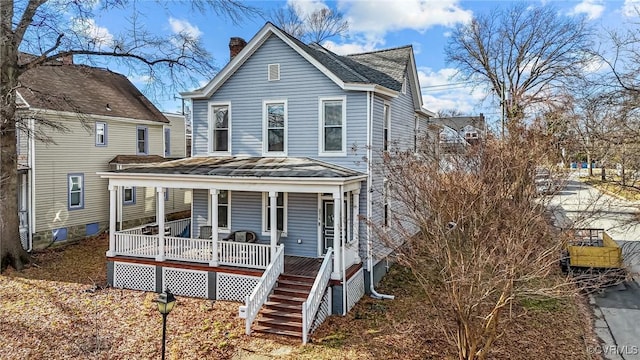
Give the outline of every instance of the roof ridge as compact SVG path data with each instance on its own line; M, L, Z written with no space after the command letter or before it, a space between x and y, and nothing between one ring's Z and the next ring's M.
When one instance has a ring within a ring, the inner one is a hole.
M403 49L406 48L411 48L414 46L410 44L406 45L404 45L391 48L375 50L365 52L349 54L345 55L347 57L355 56L360 55L364 55L390 51Z
M344 68L364 81L371 82L371 80L365 76L361 74L351 67L344 63L343 59L342 61L343 56L334 53L320 45L316 43L312 43L314 44L306 45L315 50L318 48L317 50L323 52L332 59L337 62Z

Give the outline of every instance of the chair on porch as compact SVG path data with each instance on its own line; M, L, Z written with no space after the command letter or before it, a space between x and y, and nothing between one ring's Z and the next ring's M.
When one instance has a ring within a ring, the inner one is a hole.
M248 231L244 230L246 231L235 231L225 238L224 239L224 240L229 241L239 242L254 243L257 241L257 234L252 231Z
M206 226L200 226L199 239L211 239L212 237L212 226L208 225L204 225Z

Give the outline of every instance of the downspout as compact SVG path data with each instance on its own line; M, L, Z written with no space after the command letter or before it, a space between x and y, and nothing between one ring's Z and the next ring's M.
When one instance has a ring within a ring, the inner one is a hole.
M347 312L347 292L346 294L347 287L346 270L345 259L346 261L345 254L346 250L345 246L346 228L349 225L346 220L346 213L343 211L341 211L341 217L345 219L345 226L341 226L341 235L340 233L341 241L341 258L343 286L342 292L343 298L343 311L342 316L345 316ZM344 206L344 189L343 185L340 185L340 191L342 195L341 200L341 210L343 209L347 210ZM340 220L342 224L342 219L340 219Z
M35 230L35 209L36 211L35 202L35 162L35 139L33 135L35 132L35 120L31 118L29 121L29 143L28 147L29 167L29 177L28 181L30 187L28 196L29 208L29 219L28 240L29 244L27 252L32 252L33 248L33 234Z
M368 98L367 106L368 110L367 119L367 167L367 218L371 219L371 206L372 176L371 172L372 150L373 107L374 97L372 92L367 92L369 99ZM373 256L373 246L371 238L371 231L370 226L367 226L367 266L369 271L370 281L370 297L377 299L384 299L393 300L395 296L391 295L381 294L376 291L374 285Z

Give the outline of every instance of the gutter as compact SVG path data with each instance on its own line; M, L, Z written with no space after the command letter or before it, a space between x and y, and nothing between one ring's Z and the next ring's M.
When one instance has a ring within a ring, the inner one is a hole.
M372 151L372 131L373 125L372 121L373 117L373 106L374 98L372 92L367 92L369 98L371 99L367 102L368 112L367 131L368 143L367 156L368 160L367 165L367 172L369 176L367 178L367 218L371 219L371 196L372 186L371 173ZM369 271L370 281L370 297L377 299L383 299L392 300L396 297L392 295L381 294L376 291L374 286L373 251L373 244L371 238L371 230L369 226L367 226L367 267Z
M29 146L28 150L29 164L30 169L28 182L30 188L28 196L29 208L29 213L28 242L29 244L27 252L32 252L33 248L33 234L35 230L35 213L36 209L35 202L36 204L35 183L35 145L35 137L31 135L35 133L35 120L32 118L29 119L29 127L31 132L29 137Z

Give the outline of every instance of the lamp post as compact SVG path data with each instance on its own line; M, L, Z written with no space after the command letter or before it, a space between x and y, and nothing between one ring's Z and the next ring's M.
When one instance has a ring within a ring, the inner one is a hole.
M176 299L169 289L164 289L166 290L157 297L154 301L158 304L158 310L162 315L163 319L162 342L162 360L166 359L165 358L165 351L166 329L166 322L167 316L172 310L176 303Z

